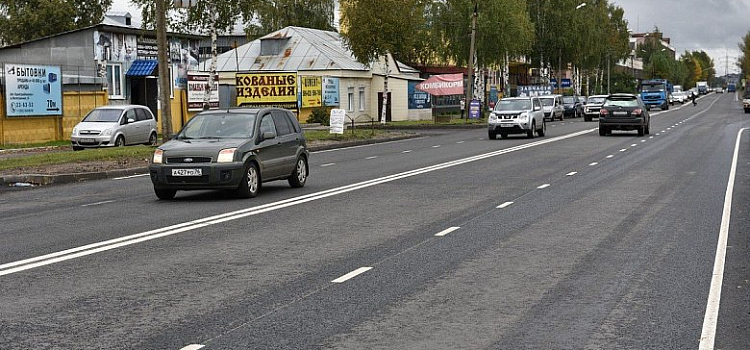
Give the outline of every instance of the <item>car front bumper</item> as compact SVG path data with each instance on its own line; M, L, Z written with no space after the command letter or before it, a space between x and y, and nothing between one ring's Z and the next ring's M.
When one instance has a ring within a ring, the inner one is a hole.
M149 169L150 177L155 189L187 190L218 189L233 189L238 187L244 175L245 167L244 163L240 162L232 162L230 163L200 163L191 165L182 163L180 164L150 164ZM178 176L172 171L176 169L191 170L200 169L200 176Z
M107 147L111 147L115 144L113 136L71 136L71 142L72 146L77 147L88 148Z
M532 126L529 122L509 121L505 121L495 124L488 124L488 132L503 133L511 134L520 133L526 133L531 130Z

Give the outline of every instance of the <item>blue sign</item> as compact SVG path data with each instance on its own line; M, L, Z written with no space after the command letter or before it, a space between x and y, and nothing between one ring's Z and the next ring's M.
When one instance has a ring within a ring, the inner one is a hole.
M15 64L6 64L4 68L5 76L5 87L6 115L10 117L17 116L62 116L62 96L61 71L59 66L38 66Z
M496 103L498 100L498 90L496 86L492 86L490 87L489 98L489 102Z
M469 113L469 118L472 119L479 119L480 117L480 111L481 105L480 101L476 100L472 100L470 104Z
M430 94L426 92L415 89L419 82L413 81L408 82L408 109L427 109L431 108L431 103Z
M562 88L570 88L571 86L571 80L569 79L562 79ZM556 88L560 87L558 86L557 85L557 80L555 79L550 79L550 84Z
M519 85L517 88L518 97L531 97L536 96L549 95L553 94L553 89L551 85Z
M323 106L340 106L339 95L339 79L330 77L323 77L322 87L323 91Z

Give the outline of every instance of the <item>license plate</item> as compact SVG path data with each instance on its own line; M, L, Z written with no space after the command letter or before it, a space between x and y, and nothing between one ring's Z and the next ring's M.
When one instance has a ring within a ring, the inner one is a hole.
M202 176L202 169L172 169L172 176Z
M624 111L616 111L612 114L619 116L624 116L628 115L628 112Z
M509 124L501 124L500 127L512 127L515 125Z
M82 140L81 138L79 142L88 143L95 143L96 141L95 139L91 138L83 138Z

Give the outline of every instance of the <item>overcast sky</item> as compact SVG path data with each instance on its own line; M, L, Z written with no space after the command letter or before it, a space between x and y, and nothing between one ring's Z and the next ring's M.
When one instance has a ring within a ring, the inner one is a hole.
M623 8L631 30L642 33L652 31L656 25L666 37L671 38L671 45L677 49L678 56L686 50L704 50L713 58L718 76L724 75L726 64L726 55L729 54L729 73L738 72L735 62L740 54L738 44L744 35L750 31L750 0L609 0ZM140 17L137 9L131 5L129 0L114 0L112 11L129 11L136 18Z

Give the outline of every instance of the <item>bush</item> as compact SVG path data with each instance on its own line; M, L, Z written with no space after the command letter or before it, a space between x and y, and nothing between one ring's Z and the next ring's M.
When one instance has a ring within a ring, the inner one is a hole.
M311 114L308 118L306 122L309 123L318 123L325 126L330 126L330 108L322 107L318 107L313 109Z

